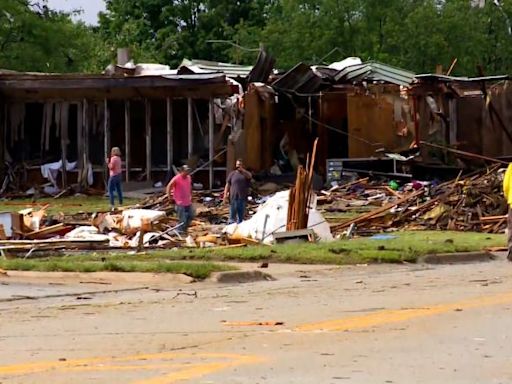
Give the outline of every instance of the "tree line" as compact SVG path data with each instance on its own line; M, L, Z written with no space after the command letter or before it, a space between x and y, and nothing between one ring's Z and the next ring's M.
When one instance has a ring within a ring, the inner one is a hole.
M115 59L116 47L131 47L136 62L159 62L175 67L185 58L252 64L261 44L277 58L277 68L285 70L300 62L312 64L326 64L351 56L357 56L364 60L377 60L419 73L434 72L437 64L441 64L446 70L454 59L458 60L452 74L473 76L478 74L477 67L481 67L487 75L510 72L512 65L512 0L239 0L106 0L106 11L100 14L98 25L90 26L72 20L72 14L51 10L45 0L0 0L0 68L29 71L58 72L99 72Z

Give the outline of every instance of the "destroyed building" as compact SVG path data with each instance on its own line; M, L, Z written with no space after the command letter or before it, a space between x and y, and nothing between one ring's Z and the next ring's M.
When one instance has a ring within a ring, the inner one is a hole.
M329 178L329 160L367 162L376 157L379 150L394 152L407 149L415 142L413 111L407 90L414 77L414 73L375 62L362 63L359 59L350 58L327 67L311 66L301 63L285 73L277 76L267 84L250 84L244 98L244 130L236 137L232 137L228 145L228 158L244 157L247 166L257 171L274 170L285 173L294 171L300 163L304 164L315 137L319 138L317 158L317 171L324 179Z
M106 174L105 160L112 146L120 147L123 154L123 172L126 180L167 181L174 167L187 163L196 169L195 180L206 188L220 187L224 182L226 170L225 144L227 135L239 124L238 99L243 91L242 85L227 76L257 81L273 63L268 61L262 52L261 64L254 69L238 66L205 68L193 62L187 62L175 71L164 65L146 64L135 65L125 60L98 75L25 73L0 70L0 134L3 138L0 149L2 173L10 176L11 190L41 184L43 177L49 178L55 188L68 186L73 183L102 187ZM57 177L58 171L67 169Z
M454 153L432 145L454 148L477 155L495 158L508 157L512 155L512 133L509 128L512 123L512 116L510 112L511 100L510 84L507 75L471 78L465 77L456 77L434 74L425 74L416 76L410 91L417 105L417 140L422 143L421 147L421 160L426 164L443 164L459 168L472 158L468 156L456 159Z
M56 189L78 182L81 186L94 185L101 189L106 178L105 158L112 146L119 146L123 154L123 169L126 181L142 180L165 183L176 167L186 162L195 169L194 181L207 189L221 187L236 158L243 158L248 169L263 177L286 174L293 176L299 164L305 164L315 139L319 138L315 173L324 182L339 179L342 170L410 178L409 155L421 150L416 163L431 166L464 167L445 149L428 147L425 143L451 147L490 157L510 155L509 147L512 137L507 128L512 119L508 111L509 89L506 76L467 78L438 75L420 75L381 63L351 58L326 66L312 66L300 63L288 71L279 73L274 67L274 59L261 49L253 67L199 60L184 60L177 70L164 65L135 65L125 57L120 57L118 66L110 66L102 75L22 73L0 70L0 133L4 139L0 148L1 166L6 177L1 192L39 185L47 177Z

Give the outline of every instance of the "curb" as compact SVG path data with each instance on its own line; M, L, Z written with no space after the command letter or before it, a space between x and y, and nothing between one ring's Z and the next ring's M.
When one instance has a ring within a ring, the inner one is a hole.
M272 281L277 280L269 274L256 270L250 270L248 271L237 271L215 272L211 274L210 280L219 283L246 283L260 281Z
M417 263L432 264L447 264L462 263L481 262L485 262L492 261L497 259L497 257L491 253L486 251L478 251L476 252L466 252L452 253L436 254L426 255L418 258Z

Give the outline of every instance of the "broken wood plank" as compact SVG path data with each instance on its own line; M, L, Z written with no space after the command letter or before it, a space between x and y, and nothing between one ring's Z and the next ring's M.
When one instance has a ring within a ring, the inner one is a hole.
M50 236L63 235L66 231L68 232L73 228L69 226L66 226L62 223L60 223L55 225L51 226L38 230L27 233L23 236L29 239L35 240L38 239L44 239Z
M382 207L360 216L356 218L337 225L333 228L336 232L353 224L358 224L368 220L389 210L399 205L412 199L421 196L426 192L424 190L420 190L415 192L411 194L386 205Z

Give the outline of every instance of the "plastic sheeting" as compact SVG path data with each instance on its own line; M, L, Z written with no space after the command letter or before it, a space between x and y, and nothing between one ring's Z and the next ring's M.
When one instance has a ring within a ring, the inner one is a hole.
M62 169L62 160L52 163L43 164L41 167L41 173L43 177L47 179L52 183L55 188L58 188L57 183L57 178L59 173ZM89 185L93 185L93 173L91 164L89 162L87 169L87 181ZM76 169L78 162L72 162L66 161L66 170L71 171Z
M286 227L288 208L289 190L278 192L264 203L258 207L256 214L250 219L238 224L231 224L225 227L224 232L233 235L237 235L254 239L269 244L273 243L274 239L273 234L286 231ZM332 241L333 237L330 230L329 224L326 222L321 213L316 210L316 196L314 196L309 214L308 224L308 228L313 230L321 241Z

